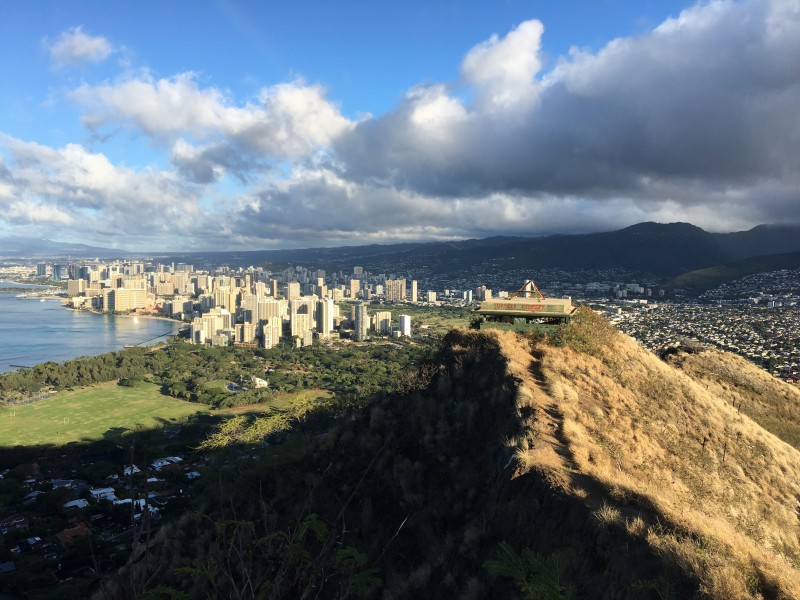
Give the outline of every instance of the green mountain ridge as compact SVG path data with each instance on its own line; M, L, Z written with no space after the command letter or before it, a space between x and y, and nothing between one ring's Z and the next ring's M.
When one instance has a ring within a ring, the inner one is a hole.
M434 274L461 272L480 272L517 269L533 272L543 268L558 268L566 270L609 269L623 269L665 277L673 277L688 271L718 265L759 255L800 251L800 225L779 226L763 225L747 231L731 233L711 233L686 223L641 223L617 231L574 235L562 234L539 237L495 237L448 242L413 243L288 250L188 253L160 256L164 262L181 261L196 264L243 266L267 264L273 268L302 264L310 267L348 270L357 264L372 272L398 272L424 270Z

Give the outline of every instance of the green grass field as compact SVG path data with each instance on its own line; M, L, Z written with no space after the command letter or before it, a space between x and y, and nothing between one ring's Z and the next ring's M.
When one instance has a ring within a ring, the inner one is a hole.
M134 387L126 387L110 382L68 392L60 392L53 397L22 406L0 408L0 447L47 444L58 445L85 440L98 440L110 431L130 430L140 426L147 428L180 421L197 413L212 414L225 418L239 414L256 414L285 409L294 403L331 397L328 390L306 390L278 395L271 403L211 411L207 405L182 401L161 394L158 385L139 381Z
M61 392L50 398L20 407L0 409L0 446L43 444L59 445L74 441L101 439L107 431L118 428L132 429L139 425L148 428L164 422L175 422L199 412L209 412L205 405L181 401L161 394L158 385L141 382L134 387L121 387L114 382L101 384L69 392Z

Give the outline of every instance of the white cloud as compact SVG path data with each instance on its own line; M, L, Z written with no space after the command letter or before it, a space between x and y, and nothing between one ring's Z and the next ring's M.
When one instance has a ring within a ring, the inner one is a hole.
M150 136L168 138L185 133L200 137L205 136L208 132L219 130L222 125L248 119L248 109L238 109L231 107L221 91L215 88L201 89L196 82L196 74L187 72L168 79L155 79L148 73L114 82L95 86L85 83L70 93L70 97L88 111L83 120L86 125L96 128L110 122L120 121L136 126Z
M541 68L541 60L539 56L542 35L544 30L543 24L535 19L521 23L501 40L495 34L488 40L473 47L466 56L461 66L461 70L465 81L477 88L479 102L486 104L488 108L509 108L521 103L527 104L536 97L536 85L534 78Z
M24 199L22 200L16 200L8 204L5 209L5 220L10 223L27 225L30 224L43 224L50 227L64 227L73 225L75 222L75 217L64 210L56 204L52 203L39 202L34 200Z
M297 158L330 145L339 135L353 127L352 123L341 114L337 106L326 99L324 89L318 85L309 85L299 80L262 89L257 102L236 105L223 91L213 87L200 87L196 73L186 72L170 78L155 79L148 73L96 86L84 84L70 93L70 97L85 109L84 123L95 130L109 123L121 122L142 130L149 136L165 141L173 140L188 135L198 140L225 141L231 152L251 153L280 159Z
M114 165L102 154L90 152L78 144L69 144L61 148L52 148L0 134L0 152L6 154L8 170L0 171L0 187L10 188L11 194L0 196L0 221L13 224L70 225L74 239L108 234L123 239L127 236L164 234L178 236L204 224L196 191L171 172L152 170L137 171Z
M82 26L77 26L61 33L57 39L52 43L45 38L44 42L50 53L53 66L57 68L62 68L68 66L79 66L84 64L101 62L110 56L115 49L105 37L99 36L91 36L83 32Z

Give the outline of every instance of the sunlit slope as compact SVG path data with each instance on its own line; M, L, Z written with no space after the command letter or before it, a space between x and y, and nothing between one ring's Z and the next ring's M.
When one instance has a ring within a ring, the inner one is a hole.
M710 392L724 400L749 416L760 425L796 448L800 448L800 388L786 384L739 356L710 348L697 352L680 352L669 357L668 362L703 384Z
M530 352L525 341L510 335L498 336L511 372L519 378L519 402L532 406L537 416L526 439L517 440L520 473L539 472L593 509L598 521L612 527L622 527L698 579L700 592L718 598L800 597L798 510L800 494L800 453L751 419L746 411L765 422L780 418L787 428L798 427L789 407L796 403L797 391L738 358L718 353L683 359L683 371L671 366L595 317L586 316L564 345L533 344Z

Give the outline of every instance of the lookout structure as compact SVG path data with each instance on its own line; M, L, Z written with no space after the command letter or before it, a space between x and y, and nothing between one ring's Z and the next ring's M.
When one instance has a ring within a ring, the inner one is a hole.
M494 329L523 332L532 330L547 331L569 323L576 310L570 298L549 299L544 296L531 278L508 299L495 299L483 301L477 310L478 317L472 324L477 329Z

